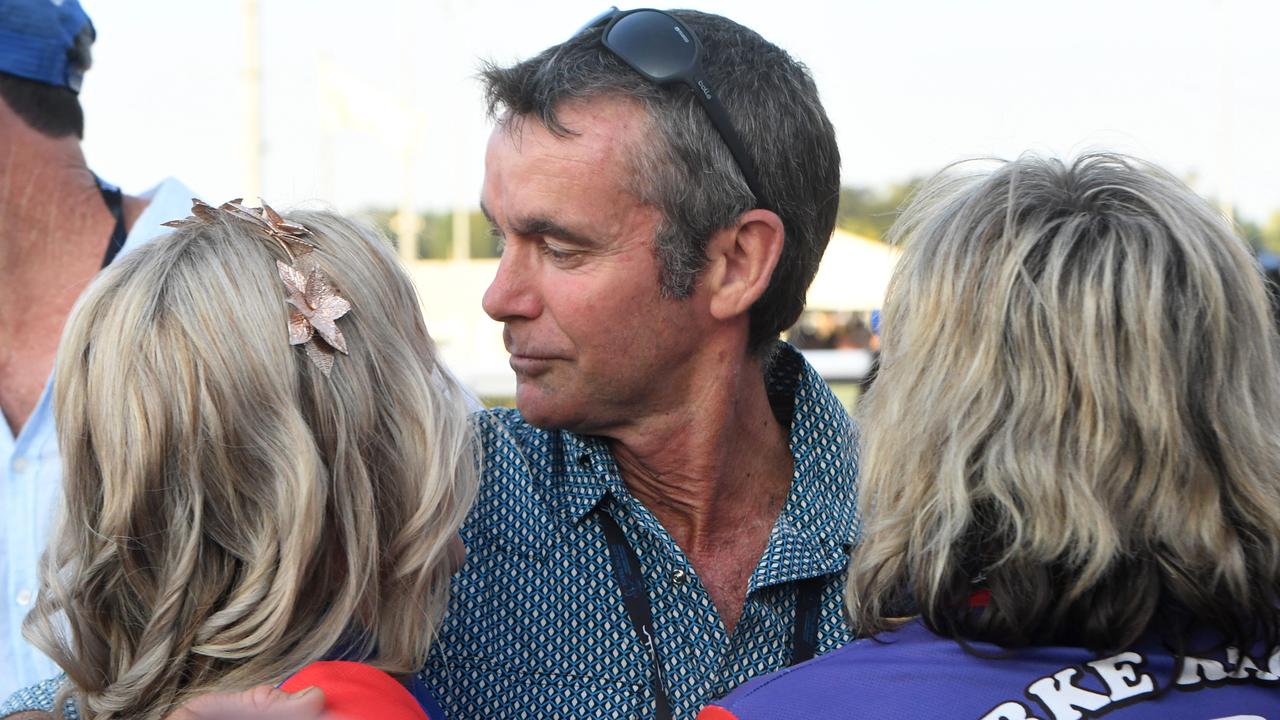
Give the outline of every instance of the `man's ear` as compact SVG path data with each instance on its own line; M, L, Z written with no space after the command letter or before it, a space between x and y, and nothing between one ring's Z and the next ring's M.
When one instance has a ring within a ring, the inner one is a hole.
M745 314L766 290L780 257L785 237L785 229L778 215L768 210L754 209L740 216L736 224L712 234L707 246L708 264L703 283L709 292L710 308L713 317L722 320Z

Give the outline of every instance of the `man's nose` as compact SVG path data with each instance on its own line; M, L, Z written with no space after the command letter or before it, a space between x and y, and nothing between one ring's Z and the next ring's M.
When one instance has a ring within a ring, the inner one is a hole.
M502 253L496 275L483 296L482 305L485 312L494 320L504 322L514 319L528 319L538 316L541 307L536 288L536 268L528 253L523 251L513 242L508 242Z

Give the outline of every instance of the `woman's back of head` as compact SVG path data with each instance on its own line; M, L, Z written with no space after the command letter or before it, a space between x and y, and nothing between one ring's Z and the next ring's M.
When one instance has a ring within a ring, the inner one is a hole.
M1069 164L1028 156L981 175L942 175L921 191L896 227L905 251L886 300L880 376L859 409L865 444L861 477L865 540L854 554L849 595L853 621L868 633L889 627L883 617L904 602L914 602L927 623L944 634L1014 645L1062 642L1105 648L1124 646L1154 625L1174 632L1175 617L1214 627L1231 640L1276 639L1276 589L1280 580L1280 362L1263 283L1247 248L1213 209L1165 172L1130 158L1098 153ZM974 590L991 593L986 608L970 609Z
M44 562L42 594L27 626L33 639L67 670L88 717L159 717L191 692L272 682L340 647L393 672L411 672L421 666L444 605L452 567L446 555L475 491L475 460L463 392L439 364L410 283L380 236L335 215L309 212L290 215L316 247L297 265L328 280L352 309L334 321L347 351L336 355L318 336L311 348L290 344L291 311L277 261L289 266L296 255L257 225L221 211L207 220L190 224L118 261L92 286L67 324L55 372L55 409L66 478L64 520ZM324 330L325 317L310 322Z

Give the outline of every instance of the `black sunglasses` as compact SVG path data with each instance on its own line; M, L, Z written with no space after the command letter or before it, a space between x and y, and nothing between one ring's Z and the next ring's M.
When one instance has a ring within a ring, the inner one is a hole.
M614 7L587 23L579 33L608 19L602 35L603 45L643 77L658 85L681 83L689 87L702 105L720 136L726 144L756 199L757 208L773 209L758 180L754 164L710 82L706 78L700 62L702 47L694 33L682 22L668 13L652 9L621 11Z

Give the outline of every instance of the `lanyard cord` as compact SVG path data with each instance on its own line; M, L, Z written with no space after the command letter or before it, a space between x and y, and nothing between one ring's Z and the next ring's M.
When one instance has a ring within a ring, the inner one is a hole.
M598 517L609 547L609 555L615 577L621 590L624 604L638 638L645 649L651 665L651 686L655 699L655 720L669 720L673 717L660 655L656 644L651 607L641 572L638 558L617 523L607 512L601 511ZM814 657L816 652L818 627L821 605L820 601L825 578L816 577L797 581L796 616L794 630L791 666Z
M124 220L122 192L119 188L106 183L95 175L95 179L105 204L115 220L113 231L102 264L103 268L108 267L124 246L127 236Z

